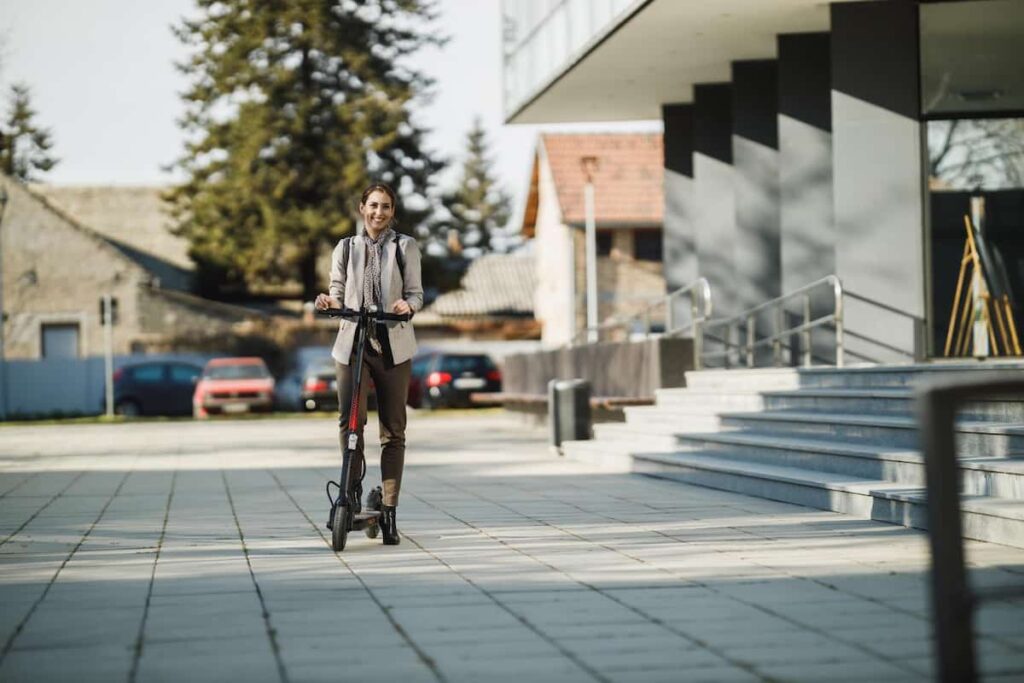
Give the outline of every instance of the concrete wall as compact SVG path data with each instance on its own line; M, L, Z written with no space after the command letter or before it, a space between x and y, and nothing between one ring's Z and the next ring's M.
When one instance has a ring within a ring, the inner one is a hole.
M832 91L834 206L836 225L836 270L846 289L846 318L847 348L851 361L904 362L925 357L925 186L923 132L919 111L918 9L916 3L883 1L832 4Z
M653 398L655 390L660 387L683 386L685 382L685 372L692 369L692 340L675 338L657 338L648 340L631 342L612 342L557 349L527 354L513 354L505 357L503 380L503 390L508 393L546 395L548 382L552 379L587 379L592 383L592 396L605 396Z
M538 207L535 242L536 249L537 287L534 309L536 319L542 323L542 342L548 346L566 344L576 332L574 297L575 265L572 232L563 222L552 173L542 144L538 149L539 161Z
M695 239L699 273L709 280L716 316L738 313L734 249L737 239L734 169L732 163L732 87L728 83L696 85L694 89L694 193Z
M663 105L664 173L663 181L664 189L663 270L667 292L671 292L692 283L700 276L696 247L696 221L694 201L695 186L693 164L694 142L692 104ZM674 303L674 319L677 326L688 324L691 317L689 301L684 298L677 298Z
M734 249L737 306L741 309L748 309L781 294L779 243L780 208L778 134L777 119L778 105L777 64L774 60L739 61L732 64L733 90L733 125L732 146L735 181L736 241Z

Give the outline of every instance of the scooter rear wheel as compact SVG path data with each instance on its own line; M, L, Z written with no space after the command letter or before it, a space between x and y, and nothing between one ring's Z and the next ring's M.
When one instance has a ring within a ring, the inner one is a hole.
M380 511L382 506L382 494L381 487L378 486L371 491L367 498L367 503L366 507L368 511ZM375 539L379 534L379 517L370 520L364 530L366 536L370 539Z
M338 505L335 510L332 532L332 548L335 552L344 550L346 544L350 521L349 511L347 506Z

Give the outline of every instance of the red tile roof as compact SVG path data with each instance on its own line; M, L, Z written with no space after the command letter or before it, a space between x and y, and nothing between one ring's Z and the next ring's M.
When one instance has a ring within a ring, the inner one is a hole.
M608 133L604 134L542 134L541 141L552 171L564 222L571 224L584 223L584 191L585 177L581 162L582 157L597 157L597 168L594 174L596 222L600 225L626 224L661 225L663 220L663 139L661 134Z

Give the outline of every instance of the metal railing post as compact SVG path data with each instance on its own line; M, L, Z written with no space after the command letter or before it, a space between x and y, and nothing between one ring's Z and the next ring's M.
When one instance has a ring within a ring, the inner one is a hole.
M746 348L746 363L748 368L754 368L754 345L756 337L754 322L754 315L747 316L747 331L746 335L747 339Z
M694 287L690 292L691 317L691 321L693 328L693 338L694 370L700 370L703 366L703 329L701 324L702 320L699 316L698 301L698 288ZM703 289L701 289L700 295L703 300L704 294Z
M844 367L844 334L843 323L844 312L843 291L841 282L838 277L833 277L834 311L836 330L836 367L840 368Z
M804 367L809 367L812 363L811 338L811 331L809 326L811 318L810 295L808 294L804 296L803 305L803 323L805 328L802 334L803 356L803 363Z
M782 362L782 331L784 327L783 316L784 312L780 301L776 305L774 310L773 321L774 332L773 337L773 359L775 368L781 366Z
M964 563L960 506L960 479L956 459L954 427L956 412L955 389L925 391L918 396L922 443L925 463L928 504L927 511L932 563L931 592L939 679L947 683L976 681L973 633L973 612Z

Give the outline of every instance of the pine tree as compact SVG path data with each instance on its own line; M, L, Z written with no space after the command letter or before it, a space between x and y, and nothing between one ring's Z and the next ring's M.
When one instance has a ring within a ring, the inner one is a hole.
M400 193L400 230L425 233L421 226L430 209L427 194L432 175L444 166L423 149L424 130L409 120L412 106L432 82L410 64L410 56L425 45L443 42L429 33L435 16L432 3L424 0L197 0L200 19L182 21L174 32L193 52L179 68L192 79L182 126L191 136L182 157L175 164L187 180L166 195L173 207L177 234L187 237L207 294L228 287L248 288L299 281L307 300L323 287L317 276L317 259L357 226L360 190L374 180L391 184Z
M449 216L436 222L434 234L442 238L453 231L459 242L469 255L478 255L495 250L494 237L501 235L510 215L510 198L499 184L493 173L485 131L478 116L466 136L466 151L458 188L442 195L442 202Z
M0 172L25 182L38 180L38 174L50 171L59 161L49 153L53 145L50 130L37 126L34 121L36 114L32 107L29 87L23 84L11 85L9 112L6 118L0 125Z

